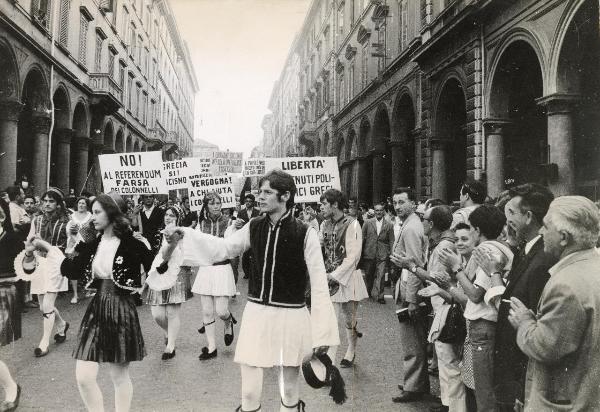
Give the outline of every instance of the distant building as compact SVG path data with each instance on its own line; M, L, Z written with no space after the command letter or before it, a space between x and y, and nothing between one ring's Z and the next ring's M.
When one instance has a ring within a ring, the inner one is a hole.
M191 153L193 134L193 112L198 85L187 47L180 35L168 0L130 0L108 1L74 0L0 0L0 152L6 152L0 159L0 188L15 182L17 176L27 175L37 194L45 190L48 183L66 190L74 187L78 193L85 186L91 190L101 190L98 154L158 150L162 150L166 159Z
M274 116L271 139L275 147L285 140L286 147L294 146L296 137L306 155L330 155L338 157L343 191L363 201L374 202L385 198L398 186L415 186L421 196L457 200L461 182L468 176L485 181L490 195L495 196L507 187L529 181L547 184L556 195L581 194L596 200L600 198L600 149L599 0L523 0L519 1L427 0L313 0L300 32L291 47L288 58L273 92L269 107ZM284 94L284 78L297 67L299 71L298 94L298 133L292 139L281 123L286 116L282 100L288 96L294 100L295 93Z
M193 141L192 156L195 157L208 158L212 158L212 152L219 151L219 146L209 142L198 138Z

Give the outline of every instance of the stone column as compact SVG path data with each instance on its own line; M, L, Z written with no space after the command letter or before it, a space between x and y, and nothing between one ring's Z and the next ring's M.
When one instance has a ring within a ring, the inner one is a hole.
M33 136L32 139L32 164L33 173L32 180L34 188L34 195L41 195L47 190L48 178L48 170L49 152L48 148L49 138L49 133L51 121L50 117L46 114L32 113L31 123Z
M447 172L446 157L446 148L449 140L441 139L431 139L432 161L432 183L431 181L432 189L432 198L438 198L447 201L447 180L446 176Z
M508 120L500 119L491 119L485 121L486 139L486 172L487 188L489 196L493 198L497 197L504 189L504 182L505 178L504 167L504 147L503 142L506 130L510 123Z
M76 193L79 194L85 186L88 170L89 147L90 139L84 136L74 137L73 143L75 166L73 171L74 175L74 182Z
M410 172L402 167L407 164L407 156L406 151L407 147L406 142L394 141L390 143L391 147L392 159L392 191L400 187L407 186L407 173Z
M24 105L16 100L2 100L0 103L0 188L4 189L9 186L14 184L16 179L17 157L17 149L18 123L19 115Z
M357 177L357 198L359 202L364 202L370 199L371 194L366 193L366 189L368 186L368 181L370 178L367 173L367 163L368 159L365 157L359 157L355 159L355 165Z
M554 182L549 182L548 186L555 196L570 195L575 193L574 139L573 132L573 116L572 111L579 100L579 96L571 94L557 94L559 93L542 97L537 100L538 104L543 105L547 107L548 124L548 143L550 150L550 155L549 162L558 165L558 180Z
M56 129L53 134L56 141L54 147L57 153L52 155L52 159L56 161L54 175L56 178L56 186L62 190L65 194L69 194L70 178L70 151L73 129L62 128L64 129Z
M370 203L373 204L381 200L382 194L382 183L384 171L383 168L384 167L383 154L375 151L374 150L372 158L373 165L372 172L372 179L373 184L372 186L373 190Z

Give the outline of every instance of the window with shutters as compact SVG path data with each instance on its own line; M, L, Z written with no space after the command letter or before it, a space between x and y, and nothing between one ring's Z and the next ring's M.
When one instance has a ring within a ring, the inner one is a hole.
M139 119L140 113L140 87L138 84L136 88L135 101L135 109L134 114L135 112L135 117Z
M340 109L341 110L344 106L344 99L345 89L344 74L340 73L339 77L338 98L338 109Z
M108 71L109 77L114 78L115 70L114 71L115 61L115 52L111 49L109 49L108 62Z
M33 0L31 4L31 15L33 20L37 23L43 27L48 30L49 28L51 8L50 0Z
M80 25L79 48L79 61L82 65L86 66L87 46L87 37L89 26L89 22L87 18L84 14L81 14L80 19Z
M138 34L138 39L137 44L138 48L137 49L137 62L140 67L143 67L142 62L142 55L143 43L143 39L140 34L139 36Z
M125 65L121 60L119 63L119 84L120 86L122 91L124 92L125 82Z
M96 34L95 47L96 45L95 52L94 67L94 71L99 72L101 72L102 66L102 57L103 39L100 34Z
M126 7L124 6L123 5L122 22L122 29L121 36L122 40L127 39L127 31L129 23L129 13Z
M355 63L354 58L349 65L348 74L348 95L349 99L353 99L355 92Z
M361 57L362 62L361 67L361 80L362 88L366 88L368 81L368 64L369 62L368 57L369 45L370 41L366 41L364 45Z
M130 47L129 51L129 55L133 58L135 56L136 42L137 37L135 31L135 26L132 22L130 29L130 42L129 47Z
M132 105L132 98L133 90L132 92L133 77L131 76L129 76L127 82L127 108L131 113Z
M404 50L407 46L408 42L408 0L400 0L399 6L400 22L400 50Z
M70 4L70 0L61 0L59 10L59 44L65 47L68 47L68 30L69 18Z

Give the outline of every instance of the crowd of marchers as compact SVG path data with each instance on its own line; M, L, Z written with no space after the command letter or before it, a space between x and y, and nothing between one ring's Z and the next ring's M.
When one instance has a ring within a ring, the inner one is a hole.
M286 172L271 172L262 178L258 195L244 193L233 208L223 208L218 193L206 194L201 212L190 211L189 198L145 196L134 202L115 193L77 196L50 187L39 199L27 193L27 187L11 186L0 195L0 322L0 346L20 338L21 311L38 306L42 315L41 339L33 354L41 358L48 353L52 336L57 345L65 341L70 324L55 306L57 295L72 290L71 304L78 304L82 287L92 299L81 322L75 354L78 389L88 410L102 410L102 395L96 381L99 364L108 363L115 388L115 408L129 410L133 389L128 369L129 362L142 360L146 354L136 307L146 302L165 336L164 361L175 357L181 305L195 294L201 298L202 313L199 331L207 340L198 357L204 362L217 357L216 320L222 321L225 346L233 344L237 321L229 309L229 300L236 297L239 265L249 280L248 301L240 327L235 358L242 370L241 411L260 411L263 368L281 367L281 410L304 410L296 379L301 368L310 386L339 387L341 376L335 367L352 368L360 361L356 355L361 332L357 320L363 299L390 305L389 316L397 317L402 377L392 403L418 402L430 393L430 374L439 379L440 398L429 408L433 411L594 410L600 408L600 364L594 356L600 348L600 256L596 247L600 232L599 207L584 196L554 196L547 187L533 183L515 186L491 200L482 181L468 180L460 188L458 205L451 206L439 199L419 199L413 188L397 188L389 198L369 206L332 189L325 192L318 203L294 204L295 184ZM14 410L18 406L21 388L1 361L0 384L6 391L0 411ZM315 378L305 357L312 350L310 361L325 364L323 377ZM338 361L338 316L345 336L346 350Z

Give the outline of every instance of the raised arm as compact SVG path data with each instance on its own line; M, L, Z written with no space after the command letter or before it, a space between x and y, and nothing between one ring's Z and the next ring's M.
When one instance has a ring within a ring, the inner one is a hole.
M237 257L250 248L250 224L243 227L226 238L215 237L190 228L177 228L183 233L182 246L184 253L184 265L193 266L209 266L216 262L219 262Z

